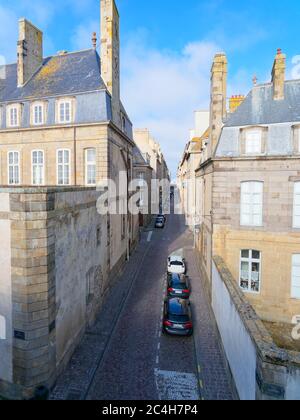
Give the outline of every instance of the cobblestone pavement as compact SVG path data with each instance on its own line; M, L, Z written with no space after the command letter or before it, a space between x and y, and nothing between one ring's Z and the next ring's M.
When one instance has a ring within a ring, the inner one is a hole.
M81 399L104 400L193 400L197 399L220 400L228 400L233 399L229 376L224 359L212 311L202 286L195 253L192 248L193 240L192 235L185 225L182 217L170 215L165 230L144 233L138 249L126 267L123 275L110 293L94 327L86 333L81 344L75 353L68 367L59 379L50 399L77 400ZM184 249L192 286L192 296L191 300L196 334L191 338L179 338L169 337L161 334L161 321L166 282L165 272L167 256L178 249Z

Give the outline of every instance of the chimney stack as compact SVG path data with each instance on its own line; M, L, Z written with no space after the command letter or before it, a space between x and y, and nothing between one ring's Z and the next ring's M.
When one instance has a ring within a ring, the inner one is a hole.
M241 105L245 98L245 96L243 95L234 95L236 96L232 96L229 100L229 109L230 113L231 113L235 112L240 105Z
M286 55L282 53L281 49L278 49L277 52L274 63L272 71L273 94L274 101L275 100L283 100L284 98L285 77L286 65Z
M223 122L226 115L226 104L227 82L227 71L228 73L227 64L227 58L225 53L220 53L215 55L211 71L211 92L210 115L210 145L209 156L213 156L215 152L221 131L223 126Z
M43 33L30 22L23 18L19 20L19 34L17 54L17 65L18 83L18 87L24 86L43 63Z
M120 41L119 14L114 0L101 0L101 75L106 86L112 97L112 117L113 121L117 126L121 127L120 108Z

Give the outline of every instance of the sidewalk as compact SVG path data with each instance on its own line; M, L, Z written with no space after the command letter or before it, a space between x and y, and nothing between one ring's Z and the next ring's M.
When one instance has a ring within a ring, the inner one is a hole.
M94 327L86 332L81 343L76 350L67 368L58 379L57 383L50 396L50 400L84 400L105 352L113 333L117 320L129 294L131 287L141 268L141 262L145 257L150 247L150 243L147 242L147 232L143 232L141 236L141 241L132 257L126 265L122 274L106 297L103 307L97 318L97 321Z
M196 252L193 248L189 247L185 251L188 264L188 272L189 276L192 280L192 294L191 301L193 310L194 324L194 337L198 367L199 380L202 396L204 400L234 400L235 398L231 383L231 380L222 346L213 311L210 304L203 285L197 260Z

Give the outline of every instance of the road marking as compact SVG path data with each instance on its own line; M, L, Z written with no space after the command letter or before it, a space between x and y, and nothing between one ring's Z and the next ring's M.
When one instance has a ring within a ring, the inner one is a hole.
M160 351L161 344L159 342L158 345L158 351Z
M148 235L147 242L150 242L153 234L153 231L150 231Z
M156 365L159 365L159 356L157 356L156 359Z
M199 384L201 389L203 389L203 381L201 380L199 380Z
M198 388L197 379L194 374L186 373L163 371L155 370L156 384L159 396L159 400L168 400L172 401L177 400L177 401L188 400L194 401L199 400L199 392Z

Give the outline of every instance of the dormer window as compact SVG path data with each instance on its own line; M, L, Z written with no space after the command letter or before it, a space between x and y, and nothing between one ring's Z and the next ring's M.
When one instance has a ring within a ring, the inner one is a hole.
M250 155L258 155L262 153L262 132L258 130L253 130L246 132L245 143L245 154Z
M20 123L20 119L21 105L19 104L15 104L17 105L9 105L7 108L7 127L12 128L19 127Z
M58 101L58 111L57 109L58 115L58 123L62 124L66 124L71 123L73 119L72 116L73 112L72 105L72 100L70 99L65 99L67 100L62 100Z
M32 121L33 125L43 125L45 122L45 106L44 104L39 102L40 103L34 103L32 107Z

